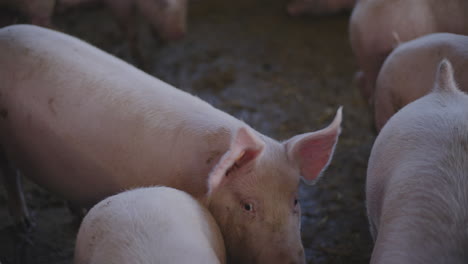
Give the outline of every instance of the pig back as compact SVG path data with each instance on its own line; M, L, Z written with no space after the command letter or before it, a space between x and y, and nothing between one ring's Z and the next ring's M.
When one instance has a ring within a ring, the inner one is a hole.
M383 249L413 252L415 257L422 259L417 253L417 248L437 248L439 260L455 259L462 255L468 243L468 236L459 230L466 222L468 218L466 207L468 196L465 190L468 186L468 119L468 96L459 91L451 92L434 92L406 106L391 118L379 135L372 150L367 173L366 195L369 218L374 238L380 236L373 254L382 257ZM398 241L412 241L407 249L401 249L401 243L391 243L392 238ZM459 263L457 262L431 262L429 253L428 263ZM452 256L444 254L452 251ZM437 239L431 236L437 234Z
M376 85L374 110L375 108L375 120L376 122L378 131L394 113L409 103L429 93L435 81L436 66L441 60L445 58L450 60L454 67L456 80L460 85L460 89L466 90L468 86L468 77L463 71L468 68L468 37L461 35L446 33L433 33L399 45L386 59L379 73Z
M33 26L17 25L0 29L0 63L2 67L0 71L0 140L5 153L27 176L67 198L83 204L92 204L110 194L129 187L159 184L182 189L198 197L205 192L206 178L214 162L227 150L232 131L245 124L187 93L181 91L86 43L64 34Z
M185 192L170 188L159 186L155 187L139 188L120 193L105 199L92 208L83 220L77 236L74 258L74 264L109 263L132 263L139 264L162 263L183 263L206 264L225 263L225 251L223 239L218 226L207 209Z

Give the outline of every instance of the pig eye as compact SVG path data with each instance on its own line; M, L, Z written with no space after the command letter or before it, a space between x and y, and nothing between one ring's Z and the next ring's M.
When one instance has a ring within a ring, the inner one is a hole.
M250 203L244 203L243 207L245 208L243 209L249 212L253 211L253 205Z
M294 206L297 206L299 201L298 202L298 198L295 198L294 201Z

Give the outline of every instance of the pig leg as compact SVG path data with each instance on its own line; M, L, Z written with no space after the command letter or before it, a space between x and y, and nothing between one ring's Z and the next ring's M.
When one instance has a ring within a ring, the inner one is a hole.
M128 41L131 54L137 65L141 68L146 68L143 57L140 52L138 48L138 35L136 19L136 7L133 1L123 0L115 0L113 1L106 1L107 5L114 16L120 28L126 37Z
M8 206L11 214L14 219L15 225L20 228L20 230L27 232L31 230L33 226L33 223L26 205L25 199L24 197L20 173L16 171L14 167L9 163L4 154L5 153L0 153L0 170L3 176L4 182L8 197Z

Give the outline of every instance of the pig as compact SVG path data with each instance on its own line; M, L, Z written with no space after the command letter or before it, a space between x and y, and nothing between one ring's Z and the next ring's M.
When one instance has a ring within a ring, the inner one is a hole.
M468 34L468 24L465 18L468 11L468 1L462 0L449 0L445 1L433 0L359 0L353 10L349 24L349 31L351 46L360 69L355 78L357 84L361 90L363 96L368 103L372 105L376 79L384 60L398 44L432 33L443 32L458 34Z
M120 263L147 264L159 263L198 264L225 264L225 251L223 239L218 226L208 210L196 200L185 192L172 188L158 186L160 187L146 187L126 191L107 198L93 207L85 217L82 222L77 236L74 257L74 264L111 263L116 264Z
M57 0L59 4L57 8L63 11L78 5L96 3L103 3L110 10L127 39L129 44L129 48L132 56L140 67L144 69L149 68L146 62L138 47L138 34L136 17L138 11L150 24L152 29L154 29L163 40L169 41L181 39L186 33L187 23L187 0Z
M153 29L158 32L161 37L166 40L175 40L179 39L185 35L187 26L186 18L187 14L187 0L58 0L58 9L63 10L69 9L75 6L94 3L103 3L112 13L115 17L119 25L132 41L136 38L136 10L151 24Z
M15 9L21 13L29 19L30 23L45 27L52 27L51 19L54 9L57 0L0 0L0 6L7 7Z
M292 16L297 16L305 14L320 15L326 15L335 14L345 10L350 10L354 7L356 0L293 0L288 4L287 9L288 14Z
M392 115L404 106L430 92L435 79L436 65L444 58L449 59L455 68L455 76L458 81L461 89L468 89L468 76L465 71L468 67L468 37L461 35L446 33L433 33L399 45L386 59L378 75L376 83L374 105L376 130L379 131Z
M468 95L461 91L456 85L451 64L445 59L439 67L433 91L404 107L394 115L382 129L375 142L369 159L366 183L366 201L371 230L375 243L370 263L443 263L460 264L468 262L468 235L466 227L468 220L468 140Z
M199 200L210 210L220 227L226 246L227 260L242 263L305 263L305 258L300 236L300 209L297 193L301 177L307 183L314 183L330 163L341 129L342 111L340 107L332 123L321 130L297 135L281 143L256 131L245 123L190 94L177 89L82 41L62 33L30 25L17 25L0 29L0 73L0 144L9 168L19 169L21 173L47 189L76 204L89 207L108 196L128 188L161 185L183 190ZM8 178L14 177L14 173L3 173ZM18 214L16 220L25 216Z

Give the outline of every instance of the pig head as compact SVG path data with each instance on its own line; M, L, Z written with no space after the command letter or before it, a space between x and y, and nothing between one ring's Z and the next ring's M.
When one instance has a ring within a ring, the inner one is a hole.
M328 127L316 132L298 135L282 143L272 140L246 128L240 128L232 141L230 149L220 160L209 176L208 184L209 188L207 205L217 221L221 229L226 242L228 259L232 263L305 263L304 249L301 242L300 229L301 211L297 194L301 175L305 181L310 183L316 180L327 166L332 156L340 132L341 112L341 107L334 120Z

